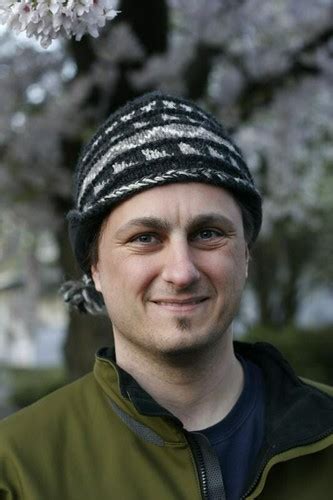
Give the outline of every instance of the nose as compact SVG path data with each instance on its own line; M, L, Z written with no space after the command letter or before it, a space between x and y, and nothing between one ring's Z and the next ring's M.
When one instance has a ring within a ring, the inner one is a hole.
M193 259L193 251L189 246L187 240L178 238L168 244L168 246L165 250L165 259L163 262L162 279L178 288L186 288L199 280L200 273Z

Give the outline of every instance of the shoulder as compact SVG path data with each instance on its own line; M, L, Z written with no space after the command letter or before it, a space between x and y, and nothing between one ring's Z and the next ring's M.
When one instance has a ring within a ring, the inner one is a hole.
M45 498L45 491L49 490L52 494L49 498L63 498L62 481L70 467L69 463L74 463L74 473L77 464L89 446L85 437L89 438L92 429L100 429L99 408L104 407L101 402L105 403L104 393L97 383L92 373L52 393L33 404L4 419L0 423L0 499L7 498L19 498L34 499Z

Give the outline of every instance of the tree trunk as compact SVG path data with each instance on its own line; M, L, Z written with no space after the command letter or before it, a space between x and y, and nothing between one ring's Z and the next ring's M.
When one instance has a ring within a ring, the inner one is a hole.
M86 373L92 369L95 353L98 348L104 345L113 345L112 328L110 320L102 316L94 316L73 311L69 311L69 321L67 330L67 334L64 345L64 350L65 362L69 379L73 380ZM67 229L65 223L62 228L58 231L58 243L60 251L60 263L64 273L64 281L71 279L76 279L80 278L81 274L75 261L69 241Z

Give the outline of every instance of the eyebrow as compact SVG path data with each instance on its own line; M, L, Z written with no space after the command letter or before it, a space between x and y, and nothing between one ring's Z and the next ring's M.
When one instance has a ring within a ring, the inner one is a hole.
M155 217L138 217L140 218L135 218L126 223L117 230L116 237L122 233L135 228L142 227L147 227L153 229L157 231L162 231L166 232L170 231L171 227L170 223L164 219L159 218Z
M235 228L235 223L230 219L226 216L219 213L212 212L208 213L202 214L193 218L189 223L189 229L193 230L199 227L211 225L217 225L222 226L230 230Z
M117 236L129 230L140 227L146 227L157 231L170 232L172 226L169 221L157 217L147 216L132 219L119 228L115 235ZM187 231L192 231L200 227L208 225L221 225L230 230L235 230L235 224L227 217L219 213L209 212L210 213L201 214L189 220L186 226Z

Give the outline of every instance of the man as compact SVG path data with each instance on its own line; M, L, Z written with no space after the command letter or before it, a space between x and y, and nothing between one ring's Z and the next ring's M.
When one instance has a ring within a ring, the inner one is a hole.
M0 498L33 500L112 499L261 499L328 499L332 494L333 401L331 388L301 381L278 352L267 344L232 343L232 322L237 312L247 275L250 248L257 236L261 226L261 198L240 152L217 121L190 102L154 92L137 99L115 113L98 131L81 155L76 174L76 208L69 213L70 235L76 257L86 276L81 283L69 283L64 287L65 299L80 310L91 313L106 311L112 321L115 349L103 348L98 351L93 373L50 395L0 424Z

